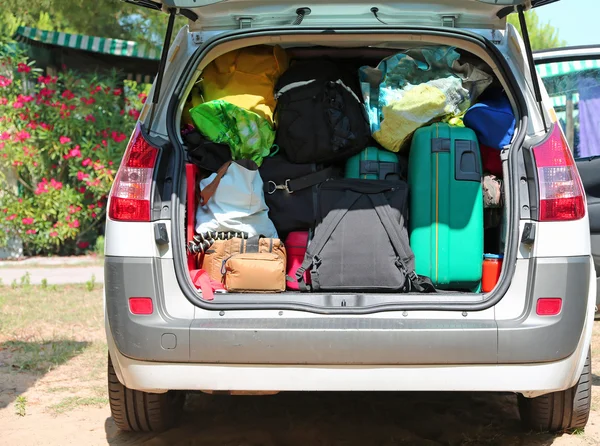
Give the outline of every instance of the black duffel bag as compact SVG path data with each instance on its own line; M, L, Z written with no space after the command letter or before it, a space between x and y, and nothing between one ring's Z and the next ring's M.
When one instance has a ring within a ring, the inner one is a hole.
M370 130L367 113L357 91L352 90L353 78L335 63L326 60L300 62L293 65L280 77L275 89L277 98L276 117L278 125L276 143L285 153L290 161L297 163L323 163L343 160L363 150L370 142Z
M231 151L227 144L216 143L209 140L199 132L195 130L183 136L187 149L187 157L189 162L208 172L214 173L218 171L221 166L232 159Z
M338 167L325 167L314 164L294 164L287 160L282 154L265 158L259 170L264 186L264 194L266 203L269 208L269 216L280 235L295 231L308 230L313 228L316 222L316 207L317 185L330 179L342 177L342 169Z
M435 290L429 279L416 275L414 267L414 255L410 247L406 224L408 185L403 181L389 181L344 179L323 183L319 188L319 217L313 238L309 244L303 264L295 273L301 290L355 292L369 291L374 292L431 292ZM308 269L312 283L308 286L304 281L304 273Z

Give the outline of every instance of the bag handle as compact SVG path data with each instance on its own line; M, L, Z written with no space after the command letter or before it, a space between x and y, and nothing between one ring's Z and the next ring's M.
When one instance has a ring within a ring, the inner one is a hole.
M350 209L362 195L356 192L346 191L344 196L336 205L337 209L328 213L319 227L323 227L323 230L315 231L315 236L310 243L305 254L305 259L300 268L296 269L296 278L301 290L306 291L310 289L304 282L304 272L312 265L318 267L320 260L318 256L328 240L343 218ZM312 286L317 292L319 288L318 273L314 267L311 273Z
M398 225L394 224L391 216L391 208L384 195L380 193L378 194L369 194L369 198L398 256L396 262L396 266L405 272L413 288L422 293L427 293L436 292L435 288L429 279L422 276L418 276L411 264L414 260L414 255L410 247L406 241L398 232Z
M206 186L200 193L200 205L203 206L210 200L215 193L218 186L223 176L224 176L232 162L231 160L221 166L217 172L216 176L211 183Z

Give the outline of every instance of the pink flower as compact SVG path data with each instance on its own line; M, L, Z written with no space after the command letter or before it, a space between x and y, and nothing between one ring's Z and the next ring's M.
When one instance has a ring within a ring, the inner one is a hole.
M24 130L18 132L13 136L14 141L21 142L23 142L27 140L31 137L30 133Z
M52 237L56 237L58 236L58 232L54 231L53 231L49 233L49 236Z
M44 177L43 181L38 183L36 188L35 193L36 195L40 195L49 191L48 186L47 180Z
M72 228L78 228L79 226L80 225L78 220L76 219L75 219L71 222L69 222L68 226Z
M87 158L83 160L81 164L85 167L90 165L92 164L92 160L89 158Z
M78 243L77 244L78 248L83 249L84 249L88 248L90 244L89 242L82 241Z
M24 108L24 103L19 101L15 101L12 106L13 106L14 109L17 109Z
M89 114L85 117L85 121L88 122L94 122L96 121L95 117L91 114Z
M4 97L0 97L0 105L7 105L8 101L8 98Z
M102 140L102 146L103 144L106 148L108 144L106 140Z
M44 97L49 97L53 96L56 90L54 90L46 88L42 88L39 93L39 96Z
M85 186L81 186L78 190L81 194L85 193L86 189Z
M22 221L23 224L26 225L30 225L34 223L34 219L32 218L23 218Z
M26 231L26 234L34 234L38 231L35 229L30 229Z
M72 91L71 91L67 89L67 90L64 91L61 96L65 99L69 100L74 98L75 96Z
M140 112L139 111L135 109L131 109L128 114L133 118L137 120L139 118L140 114Z
M125 114L125 110L120 110L120 115L124 115Z
M112 139L117 143L119 143L123 141L127 138L126 134L113 131L111 135Z
M31 70L31 66L30 68L27 64L20 62L22 63L18 63L17 68L18 66L17 71L23 73L29 73Z
M122 93L122 89L118 88L116 90L115 88L113 92L114 96L120 96Z
M17 96L17 100L21 102L26 103L33 101L33 96L20 94Z
M95 99L93 98L86 98L82 97L81 100L84 104L90 105L95 103Z
M69 156L72 157L81 157L82 155L81 156L80 146L76 144L75 148L71 149L69 152Z
M0 88L2 88L10 86L12 83L13 82L12 79L6 78L8 77L2 76L0 74Z
M71 142L71 140L70 138L65 136L61 136L59 139L60 144L66 144L70 142Z
M44 130L48 130L49 131L53 129L53 126L43 122L41 123L40 124L40 128L41 126Z
M15 161L17 160L13 161L12 165L16 167L24 165L23 164L23 162L19 161Z
M97 216L98 215L94 212L92 212L91 215L92 218L96 218Z
M9 140L11 136L9 132L5 131L1 134L0 135L0 140Z
M6 217L6 220L10 221L14 220L17 216L16 214L11 214L10 216Z
M30 121L27 125L27 127L33 130L35 130L38 126L38 124L34 121Z
M92 210L93 209L96 207L94 204L89 204L88 207L88 209Z
M77 174L77 178L79 181L83 181L85 179L89 177L89 174L86 174L81 171L78 171Z
M62 182L59 182L54 179L51 179L50 184L50 186L57 190L63 189L62 188L63 185Z

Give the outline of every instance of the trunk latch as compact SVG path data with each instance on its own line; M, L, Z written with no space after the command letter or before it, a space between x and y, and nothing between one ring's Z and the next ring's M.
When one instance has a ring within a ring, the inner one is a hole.
M457 16L455 15L445 15L441 17L442 21L442 26L445 27L450 27L455 28L456 26L456 22Z

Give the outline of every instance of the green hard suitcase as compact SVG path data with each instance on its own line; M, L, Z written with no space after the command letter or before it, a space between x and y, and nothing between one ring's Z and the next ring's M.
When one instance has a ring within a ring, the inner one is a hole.
M359 153L349 158L346 163L345 170L345 178L376 180L397 180L404 179L404 172L401 171L402 167L399 163L398 155L385 149L370 146Z
M409 157L408 178L410 198L409 230L411 247L414 252L417 274L430 277L436 288L479 291L482 274L484 227L483 221L482 170L478 141L475 134L470 128L454 127L442 123L418 129L414 134Z

